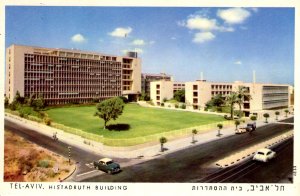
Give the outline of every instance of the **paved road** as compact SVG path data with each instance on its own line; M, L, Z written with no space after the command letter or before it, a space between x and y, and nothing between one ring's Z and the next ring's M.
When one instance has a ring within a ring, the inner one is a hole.
M216 168L208 168L207 165L211 162L221 157L228 155L238 149L261 142L269 138L287 131L293 128L293 125L285 124L269 124L269 125L259 128L254 132L250 134L245 134L230 136L220 140L211 142L186 149L177 152L162 156L162 155L155 159L141 163L139 160L119 159L114 159L122 165L132 161L139 164L128 167L125 167L121 173L114 175L107 175L102 172L94 170L89 163L100 158L98 155L85 151L76 147L72 146L72 157L77 163L78 168L73 177L72 181L99 181L108 182L112 181L117 182L187 182L197 178L206 176L216 171ZM52 151L67 157L68 153L67 149L68 145L58 141L54 141L50 138L7 121L5 121L5 129L13 132L35 143Z
M283 133L289 130L293 129L293 125L285 124L269 124L269 125L259 128L251 134L245 133L245 134L230 136L221 140L210 142L163 156L156 159L135 165L129 167L123 168L123 170L120 174L112 175L105 174L98 176L94 176L90 178L84 179L84 181L96 182L100 181L105 182L187 182L204 177L212 173L216 172L217 168L213 168L208 165L214 161L215 161L221 157L225 157L238 149L261 142L269 138Z
M214 173L203 178L193 180L193 182L218 183L223 182L254 183L275 183L280 182L283 178L288 183L288 177L293 171L293 138L291 138L271 148L277 153L276 158L265 163L254 161L250 158L246 161L240 164L234 166L219 170Z

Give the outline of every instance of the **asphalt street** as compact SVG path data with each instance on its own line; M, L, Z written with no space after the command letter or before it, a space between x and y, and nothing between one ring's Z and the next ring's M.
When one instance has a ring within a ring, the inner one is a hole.
M97 182L101 181L102 182L189 182L206 176L217 171L219 168L210 167L211 163L222 157L227 156L236 151L246 147L263 141L271 137L284 133L293 128L293 125L283 124L270 124L260 128L250 134L247 133L239 135L230 136L221 140L210 142L163 156L158 156L158 158L132 166L124 168L122 172L118 174L112 175L105 174L84 179L84 181Z

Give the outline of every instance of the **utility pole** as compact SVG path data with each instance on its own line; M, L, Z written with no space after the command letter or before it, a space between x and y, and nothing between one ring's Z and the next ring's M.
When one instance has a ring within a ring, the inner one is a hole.
M68 146L68 154L69 160L69 164L71 164L71 146Z

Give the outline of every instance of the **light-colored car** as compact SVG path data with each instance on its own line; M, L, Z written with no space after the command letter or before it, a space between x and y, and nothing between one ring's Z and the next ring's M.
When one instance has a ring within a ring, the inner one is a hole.
M276 154L277 153L267 148L263 148L258 150L257 150L253 158L253 160L264 162L267 162L272 159L275 158Z
M241 134L247 132L247 131L245 127L241 127L235 130L235 134Z

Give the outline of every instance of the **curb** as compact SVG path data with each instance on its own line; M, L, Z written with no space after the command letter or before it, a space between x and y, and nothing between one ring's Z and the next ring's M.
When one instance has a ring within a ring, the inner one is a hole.
M68 175L62 179L61 178L61 182L65 181L67 179L72 176L75 172L77 168L76 166L76 162L75 164L74 166L74 170Z

